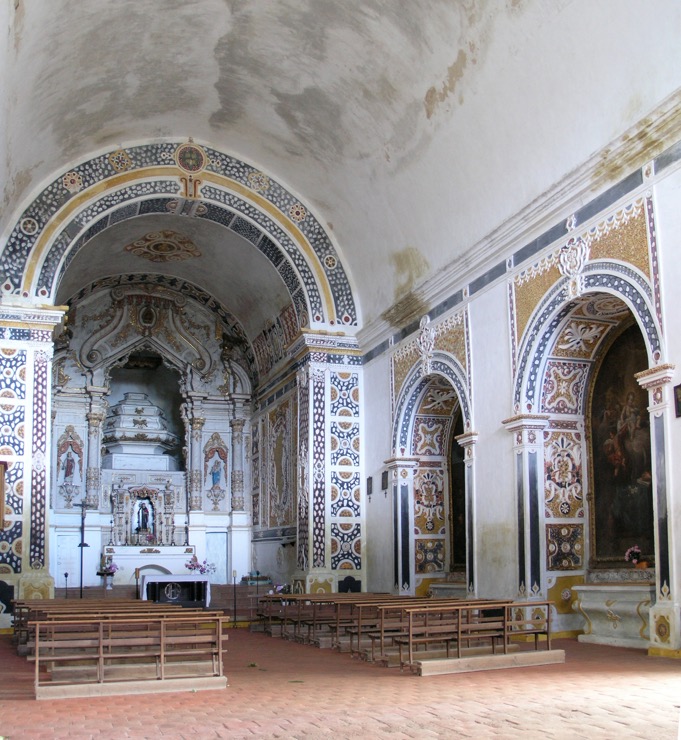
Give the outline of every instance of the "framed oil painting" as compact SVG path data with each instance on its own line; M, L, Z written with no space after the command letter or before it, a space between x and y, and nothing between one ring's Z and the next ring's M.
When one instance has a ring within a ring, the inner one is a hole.
M595 542L593 566L613 565L624 560L624 554L631 545L639 544L644 556L654 553L651 459L651 440L648 408L648 394L639 385L633 375L648 368L647 354L639 328L634 325L622 333L613 343L603 360L595 381L591 407L591 420L594 519L592 529Z

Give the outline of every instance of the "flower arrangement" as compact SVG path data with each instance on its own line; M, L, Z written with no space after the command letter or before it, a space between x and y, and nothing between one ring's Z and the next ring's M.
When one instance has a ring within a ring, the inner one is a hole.
M108 575L113 575L119 570L119 566L112 560L111 555L102 562L101 567L101 572Z
M210 563L206 560L199 562L195 554L190 560L185 563L185 567L190 571L195 573L204 574L214 573L216 570L216 564Z
M624 557L625 561L630 562L637 564L641 559L641 550L638 545L634 545L627 549Z

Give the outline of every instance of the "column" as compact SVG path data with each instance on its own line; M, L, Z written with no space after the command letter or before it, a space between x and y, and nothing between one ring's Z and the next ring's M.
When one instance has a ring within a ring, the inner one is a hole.
M468 595L472 597L476 595L476 557L477 547L475 521L474 517L475 509L474 505L475 495L474 458L475 444L479 436L477 432L468 432L456 437L457 442L464 449L465 461L465 496L466 518L466 574Z
M231 419L230 426L232 430L232 459L231 482L231 491L232 511L244 511L245 507L244 494L243 448L243 431L246 420L240 419Z
M544 589L543 571L542 566L543 538L541 526L543 519L543 503L544 489L543 478L544 456L543 431L548 425L550 416L529 414L512 417L502 422L506 429L514 434L515 468L515 483L517 502L517 558L518 597L524 598L539 596Z
M676 365L665 364L636 374L637 381L649 394L650 404L648 408L650 419L653 489L653 504L655 527L655 557L656 601L650 610L650 653L658 655L673 655L677 658L681 645L681 575L676 554L681 544L681 493L672 486L672 473L678 465L672 452L671 437L671 425L674 413L671 383Z
M250 517L245 507L244 486L244 452L243 448L245 419L239 418L230 419L232 456L230 483L231 483L231 523L228 541L230 563L232 571L236 570L238 579L242 576L249 573L251 569L251 534Z
M188 471L189 507L189 511L201 511L203 507L202 496L202 431L205 424L205 418L194 416L190 422L191 429L190 442L190 466Z
M390 488L393 502L393 515L392 519L393 535L393 557L394 589L401 595L414 595L416 584L416 571L414 541L414 475L418 465L418 458L391 458L385 462L389 471Z
M3 296L0 317L0 387L3 399L0 421L5 431L1 459L7 463L4 519L5 527L0 527L0 559L3 580L14 588L14 598L31 599L53 597L54 581L49 571L50 554L48 545L51 431L51 364L53 353L52 331L64 316L64 311L20 305L12 306L9 296ZM0 627L10 627L0 613Z
M101 484L101 438L102 426L105 416L101 402L101 396L92 399L90 412L86 414L88 425L88 438L85 504L87 508L95 509L99 508L99 503Z

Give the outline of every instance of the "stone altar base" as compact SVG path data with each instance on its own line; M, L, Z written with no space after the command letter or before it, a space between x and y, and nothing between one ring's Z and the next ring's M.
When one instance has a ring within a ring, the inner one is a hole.
M645 649L649 647L650 634L649 629L649 609L655 602L655 587L653 583L634 582L630 583L592 583L573 586L573 590L578 596L573 605L574 610L582 615L585 621L584 634L578 636L578 641L583 642Z
M155 546L104 546L104 555L118 565L119 570L115 575L113 580L114 584L135 584L135 570L140 569L140 575L167 574L188 575L189 573L184 564L195 555L195 546Z

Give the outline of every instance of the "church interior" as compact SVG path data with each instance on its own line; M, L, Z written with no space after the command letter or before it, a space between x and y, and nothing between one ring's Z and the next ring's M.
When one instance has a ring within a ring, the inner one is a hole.
M133 585L140 575L187 574L187 560L210 563L213 585L261 576L296 593L332 593L344 584L371 592L552 601L554 632L603 645L642 648L654 656L681 658L681 315L674 309L681 272L681 7L673 0L646 3L580 0L362 0L144 0L8 0L0 4L0 183L0 463L4 479L0 509L0 630L11 627L11 599L49 599L68 585L102 589L102 573L115 562L114 584Z

